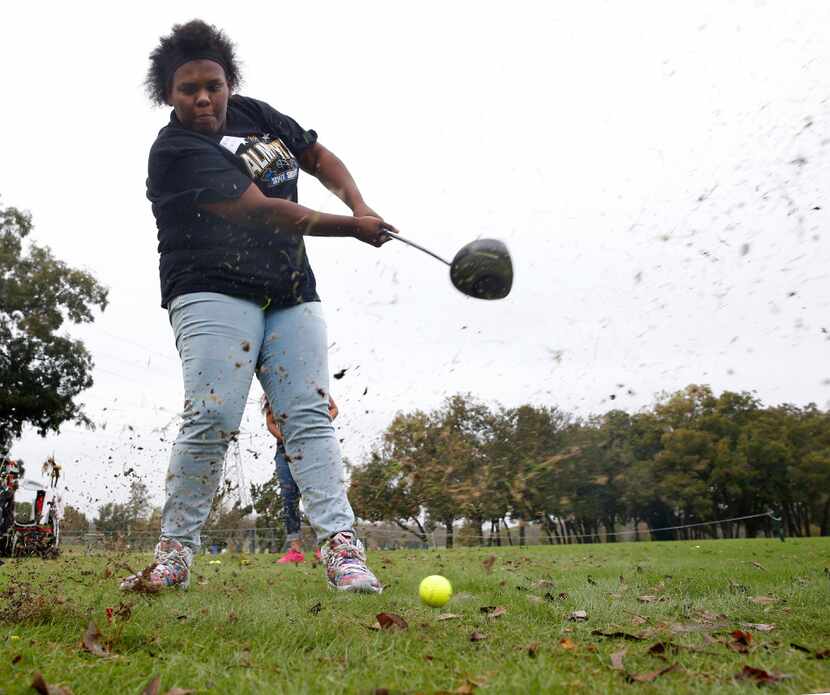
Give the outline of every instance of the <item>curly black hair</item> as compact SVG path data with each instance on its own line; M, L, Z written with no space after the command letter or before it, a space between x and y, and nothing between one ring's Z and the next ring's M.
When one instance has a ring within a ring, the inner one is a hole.
M181 63L181 56L212 54L221 58L225 72L226 81L231 92L235 91L241 81L240 67L235 52L234 45L223 31L199 19L195 19L183 24L174 25L170 34L160 38L159 44L150 54L150 65L144 83L148 96L154 103L161 105L168 104L167 99L175 70Z

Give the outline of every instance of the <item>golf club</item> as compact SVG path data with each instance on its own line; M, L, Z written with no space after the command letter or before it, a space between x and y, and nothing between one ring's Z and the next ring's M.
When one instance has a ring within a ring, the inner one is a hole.
M454 286L463 293L472 297L489 300L500 299L508 295L512 287L513 273L511 257L505 244L497 239L478 239L462 247L451 262L415 242L396 234L388 233L389 237L398 240L429 255L450 267L450 279Z

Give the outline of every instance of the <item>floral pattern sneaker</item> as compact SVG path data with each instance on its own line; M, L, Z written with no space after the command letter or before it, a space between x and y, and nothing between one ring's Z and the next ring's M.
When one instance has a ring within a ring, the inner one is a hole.
M154 562L140 573L130 575L121 582L120 586L121 590L150 593L154 593L166 587L176 586L187 590L190 580L190 570L193 560L193 554L191 549L174 540L163 538L155 548Z
M293 548L292 548L276 561L279 564L300 563L304 562L305 558L303 553Z
M362 543L357 539L353 533L344 531L336 534L325 543L321 550L322 559L325 566L329 586L338 590L356 592L377 593L381 592L383 587L366 565L366 557Z

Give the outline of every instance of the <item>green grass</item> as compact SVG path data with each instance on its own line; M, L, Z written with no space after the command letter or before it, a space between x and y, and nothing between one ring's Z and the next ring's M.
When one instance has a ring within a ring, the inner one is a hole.
M222 565L209 565L207 556L198 557L192 590L152 596L131 595L132 618L108 624L104 610L125 600L107 569L120 560L137 567L148 558L66 554L57 561L28 560L8 561L0 568L0 693L29 693L34 672L41 672L49 683L68 685L76 693L140 693L152 676L161 674L162 693L175 686L203 693L369 693L384 687L395 693L428 693L475 689L477 693L755 692L754 683L734 678L747 665L792 676L770 687L778 693L830 692L830 658L820 660L789 646L794 642L815 651L830 649L830 539L621 544L371 553L370 563L389 588L380 596L339 595L326 590L320 566L278 567L271 556L221 556ZM416 589L421 578L434 573L448 576L456 595L442 610L420 604ZM112 647L112 657L97 657L80 650L81 635L92 618ZM624 671L634 674L658 670L676 662L680 667L648 683L628 683L623 672L611 668L611 654L625 648ZM401 614L410 625L405 631L376 631L369 628L380 611ZM663 660L646 652L658 641L702 649L705 653L682 649ZM748 654L737 653L726 646L736 628L752 633ZM592 635L592 630L621 631L646 637L640 642ZM31 600L17 611L9 589L32 591ZM495 619L480 612L482 606L503 606L507 613ZM775 624L771 632L741 627L743 623ZM588 612L585 623L567 620L576 609ZM489 574L481 562L491 554L497 558ZM750 600L760 595L778 600L766 606ZM473 630L487 635L484 641L470 642ZM439 621L439 614L455 612L461 618ZM535 657L528 654L531 643L538 643ZM655 602L640 602L643 595L656 597Z

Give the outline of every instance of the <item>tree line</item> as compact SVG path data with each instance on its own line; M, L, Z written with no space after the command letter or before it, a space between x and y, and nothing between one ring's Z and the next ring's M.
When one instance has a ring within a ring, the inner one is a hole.
M683 390L662 396L652 407L634 414L616 410L582 419L556 407L525 405L513 408L492 408L469 395L455 395L433 412L398 413L366 460L351 469L350 498L358 516L368 521L393 523L425 542L430 531L443 528L449 548L458 534L482 543L487 529L490 542L500 543L502 531L523 544L528 524L538 525L548 543L615 541L622 526L641 529L656 540L770 534L779 518L787 535L830 535L830 414L812 404L802 407L791 405L765 406L752 393L724 391L718 396L706 385L691 385ZM733 522L724 520L769 513L773 515ZM721 523L672 529L715 520Z

